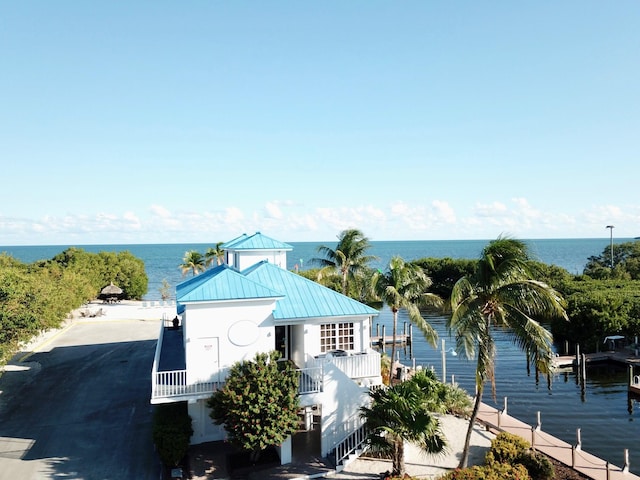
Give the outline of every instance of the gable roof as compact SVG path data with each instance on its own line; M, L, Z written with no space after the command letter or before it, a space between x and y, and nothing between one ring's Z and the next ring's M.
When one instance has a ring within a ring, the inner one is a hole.
M236 238L221 245L221 248L227 250L283 250L288 251L293 250L292 246L269 237L258 232L250 236L244 234Z
M274 319L278 320L301 319L305 318L322 317L367 316L380 314L377 310L299 275L264 261L246 269L241 273L247 277L271 289L285 293L284 297L278 300L274 312Z
M243 300L265 298L271 298L276 299L284 296L280 293L245 276L232 267L223 264L176 285L176 299L178 303L219 301L230 300Z

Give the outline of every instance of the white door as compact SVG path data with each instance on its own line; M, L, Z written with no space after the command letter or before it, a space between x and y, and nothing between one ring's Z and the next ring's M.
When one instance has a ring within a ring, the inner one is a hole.
M193 342L194 364L188 366L189 375L193 381L219 381L219 337L199 337Z

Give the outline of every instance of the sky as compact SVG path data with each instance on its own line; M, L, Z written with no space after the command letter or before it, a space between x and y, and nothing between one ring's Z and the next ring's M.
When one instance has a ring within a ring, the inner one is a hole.
M282 241L331 241L347 228L359 228L371 240L426 240L516 238L632 238L640 235L640 4L637 0L595 1L331 1L148 1L106 2L27 0L0 4L0 245L70 245L152 243L211 243L258 231Z

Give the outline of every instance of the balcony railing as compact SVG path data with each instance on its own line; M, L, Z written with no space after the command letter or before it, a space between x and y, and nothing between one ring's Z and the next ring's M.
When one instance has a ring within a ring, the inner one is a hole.
M380 375L380 354L373 351L368 353L356 354L348 356L326 356L318 358L310 358L307 362L307 368L297 369L300 373L298 390L301 395L321 392L323 388L324 364L328 362L332 363L352 379L356 380L365 378L376 377ZM187 382L187 370L156 372L154 363L154 369L152 373L152 403L158 403L164 400L174 399L180 397L204 397L211 394L222 386L222 382L206 381Z
M373 350L368 352L340 355L326 354L321 356L308 358L307 363L308 367L315 367L322 366L325 362L330 362L351 378L355 380L380 376L381 364L380 354Z
M191 383L187 383L187 374L186 370L177 370L179 371L156 372L153 379L152 392L152 399L181 397L182 396L203 396L210 395L220 387L220 383L211 381L202 381Z

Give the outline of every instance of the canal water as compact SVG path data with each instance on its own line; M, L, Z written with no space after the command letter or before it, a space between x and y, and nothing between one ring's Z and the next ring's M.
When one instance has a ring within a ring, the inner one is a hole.
M564 369L552 375L550 389L546 377L536 378L535 371L528 372L525 354L511 342L505 331L496 330L495 337L497 349L496 364L496 400L492 398L490 384L484 385L483 402L501 410L507 397L508 414L531 425L536 425L539 411L542 430L571 444L576 444L577 429L581 429L582 449L620 467L624 464L624 450L629 449L630 471L640 474L640 446L637 442L640 437L640 403L628 394L628 371L626 366L611 364L600 364L587 367L587 379L583 386L573 369ZM399 358L402 363L409 366L415 365L433 369L442 379L442 339L445 343L446 357L445 362L447 381L453 380L471 394L475 391L475 361L456 356L450 351L455 345L455 340L447 331L444 316L430 316L425 317L440 335L437 350L428 345L417 328L412 329L414 341L412 347L398 347ZM392 314L385 308L374 322L374 332L385 327L386 335L392 335ZM401 310L398 325L400 333L409 323L406 314ZM391 345L387 345L386 352L390 354Z

